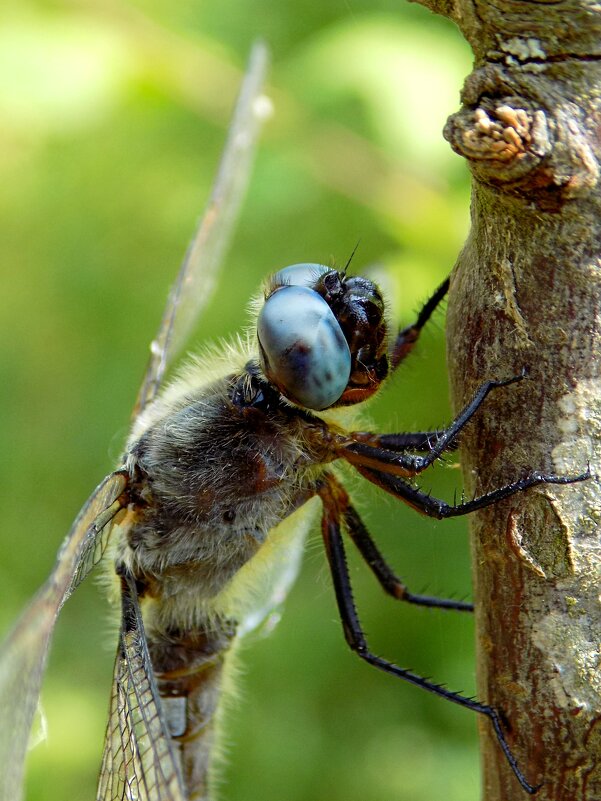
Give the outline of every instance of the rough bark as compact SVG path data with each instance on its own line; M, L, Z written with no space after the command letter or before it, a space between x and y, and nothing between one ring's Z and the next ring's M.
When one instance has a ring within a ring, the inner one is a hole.
M472 229L453 273L448 312L448 357L454 406L459 410L484 378L505 378L529 367L529 379L498 391L485 405L463 438L462 460L467 491L479 494L536 469L563 474L580 473L590 460L592 473L601 473L601 190L599 180L601 101L601 6L585 0L508 1L425 0L424 5L455 20L474 50L476 64L463 89L461 110L450 118L444 133L454 149L466 158L473 174ZM536 797L541 801L599 801L601 797L601 725L600 482L594 479L582 484L534 489L472 516L472 534L480 698L501 709L508 720L508 740L529 782L543 784ZM483 798L487 801L522 801L526 797L505 761L487 721L482 720Z

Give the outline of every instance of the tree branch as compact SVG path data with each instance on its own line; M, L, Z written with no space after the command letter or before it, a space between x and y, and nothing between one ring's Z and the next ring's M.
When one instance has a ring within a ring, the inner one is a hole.
M585 0L562 2L456 2L424 2L427 6L456 20L475 52L475 67L464 86L461 111L451 117L444 131L453 148L466 158L473 174L472 229L452 276L448 316L448 357L454 405L460 409L482 379L510 377L529 367L529 379L490 398L462 441L466 485L473 493L483 493L532 469L565 474L582 472L589 461L593 472L601 472L601 200L599 177L601 105L601 9ZM601 798L600 539L601 502L599 481L593 479L581 485L539 488L475 514L472 525L480 698L502 710L508 721L508 740L529 782L543 784L537 797L541 801L596 801ZM485 800L516 801L525 798L488 727L481 727Z

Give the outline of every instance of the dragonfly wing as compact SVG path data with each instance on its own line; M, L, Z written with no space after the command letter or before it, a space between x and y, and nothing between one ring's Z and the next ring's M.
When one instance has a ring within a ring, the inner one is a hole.
M242 636L250 633L257 629L262 629L264 633L270 632L279 621L285 600L298 575L304 553L306 538L315 527L320 510L320 500L314 496L281 522L269 533L269 555L265 562L251 602L245 604L244 612L240 617L237 633Z
M0 706L2 721L0 728L0 801L21 801L24 766L32 723L36 711L52 633L57 616L65 600L98 560L106 543L111 521L125 503L126 476L119 472L110 475L96 488L80 512L59 552L54 570L24 611L0 648Z
M127 474L123 471L116 471L103 481L81 511L61 549L55 570L51 578L54 578L60 565L62 576L69 577L68 585L58 609L87 576L105 553L112 529L111 523L118 512L127 505L128 499L125 492L127 487ZM84 538L80 541L71 535L78 531L84 531Z
M133 581L127 577L122 577L123 620L115 666L109 718L96 801L186 801L178 762L173 750L168 728L162 713L161 702L156 684L146 643L142 618Z
M133 413L134 420L156 395L166 370L188 339L210 299L217 281L218 274L249 179L256 144L262 123L270 109L269 100L262 94L268 59L266 48L261 44L255 44L238 98L223 153L207 207L187 252L169 297L157 335L151 344L151 355Z

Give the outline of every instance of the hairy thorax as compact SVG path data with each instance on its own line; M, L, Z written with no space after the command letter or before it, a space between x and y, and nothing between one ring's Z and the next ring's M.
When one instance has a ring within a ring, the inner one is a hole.
M143 431L128 443L127 465L138 497L136 521L119 544L116 563L128 568L142 587L142 594L157 599L162 606L188 595L190 604L205 605L225 590L243 567L277 531L277 526L315 493L316 482L330 456L319 442L324 428L321 419L310 417L284 402L271 403L256 397L249 374L228 375L195 391L189 391L167 409L159 403Z

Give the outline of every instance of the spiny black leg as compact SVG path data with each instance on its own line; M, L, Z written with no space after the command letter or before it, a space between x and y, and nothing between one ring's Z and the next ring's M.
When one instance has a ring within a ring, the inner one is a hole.
M415 323L400 331L397 336L390 358L390 369L392 373L411 351L416 343L423 328L436 308L445 296L449 287L449 278L447 278L438 288L432 296L425 304L422 308Z
M364 441L369 444L375 445L390 451L401 452L407 451L430 452L438 441L443 431L441 430L432 430L434 431L411 432L407 432L392 434L374 435L366 433ZM446 444L445 451L453 451L459 448L459 439L455 438Z
M424 456L416 456L399 453L389 450L384 446L385 438L396 435L383 435L370 438L362 433L358 435L359 441L344 443L339 454L356 467L363 466L373 469L386 471L408 477L420 473L432 464L447 448L452 447L457 440L457 436L473 416L491 391L517 382L525 378L525 371L519 375L501 381L490 380L483 383L470 401L450 425L440 432L430 451ZM377 447L369 441L378 443L381 447Z
M343 520L348 533L366 563L377 579L384 591L396 599L423 606L451 610L472 612L474 607L471 603L450 599L444 599L411 593L406 586L396 575L389 566L380 552L360 517L352 506L348 505L343 512Z
M334 586L336 598L345 638L349 646L362 659L376 668L424 689L461 706L487 716L491 720L498 742L504 753L511 768L524 790L530 794L535 793L539 788L529 784L520 769L507 743L501 726L499 714L496 709L455 692L381 658L371 652L366 641L355 606L340 528L340 512L338 504L338 487L324 482L319 492L323 503L322 530L323 538Z
M359 467L359 472L372 482L396 497L404 501L417 510L428 516L441 519L463 515L488 506L531 487L543 484L565 485L588 480L591 476L590 467L582 474L572 476L559 476L533 472L524 478L516 481L463 503L456 505L450 505L444 501L431 496L408 484L395 476L367 468Z

